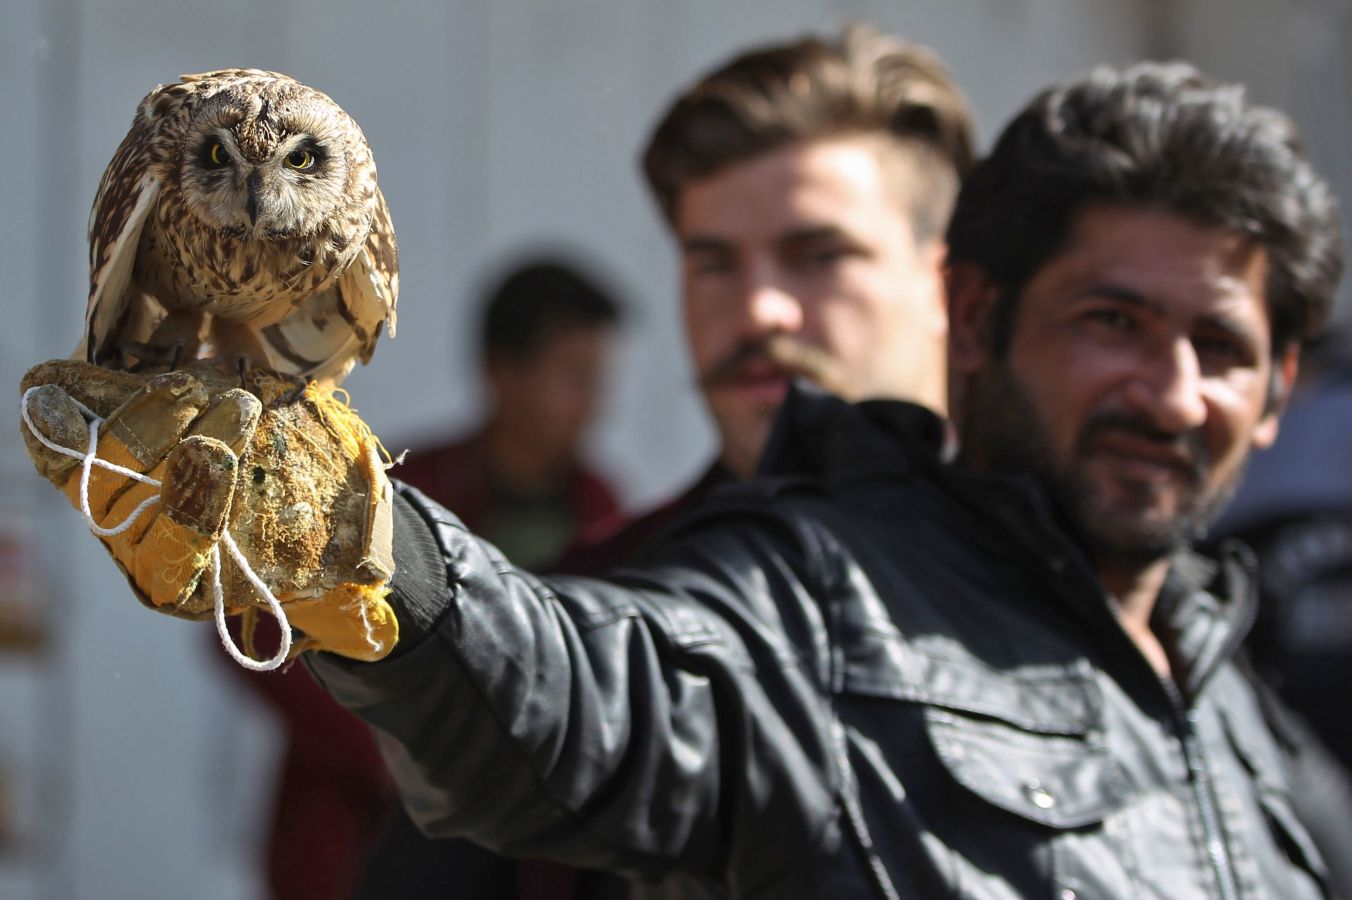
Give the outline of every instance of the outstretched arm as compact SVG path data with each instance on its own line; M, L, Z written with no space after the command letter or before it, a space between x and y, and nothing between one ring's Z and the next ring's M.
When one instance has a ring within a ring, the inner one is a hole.
M434 835L462 834L501 851L658 876L680 869L752 894L773 877L781 884L835 838L837 778L828 689L826 627L817 599L827 597L814 541L763 497L689 530L651 566L602 581L573 578L542 579L513 567L489 544L471 535L454 516L407 488L393 499L361 420L327 396L264 391L261 404L206 374L120 375L81 363L63 363L30 371L35 393L25 405L31 453L40 473L65 489L101 530L122 522L107 544L134 590L159 611L195 617L258 607L259 595L305 636L295 647L326 648L309 662L329 691L389 737L387 755L416 821ZM105 454L125 451L136 468L105 469ZM71 390L107 407L87 411L71 401ZM174 414L138 415L149 404ZM222 565L221 543L239 563ZM146 476L151 497L135 494ZM180 578L184 558L195 566Z
M415 821L434 836L466 835L503 853L557 858L591 866L659 875L677 867L715 878L730 865L742 874L776 870L807 852L834 812L831 736L824 732L819 672L787 642L790 629L821 628L810 605L776 605L771 598L802 596L792 560L800 558L791 535L734 522L677 544L655 569L624 574L611 581L538 578L511 566L492 546L471 536L454 517L406 487L396 494L394 604L403 636L396 652L380 663L357 663L326 654L310 654L309 665L328 691L387 735L386 756Z

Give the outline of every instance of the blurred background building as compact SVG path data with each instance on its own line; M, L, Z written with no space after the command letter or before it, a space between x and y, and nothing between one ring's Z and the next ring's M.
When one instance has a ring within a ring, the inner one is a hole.
M525 245L565 242L605 268L630 300L631 314L589 458L612 477L625 506L643 508L691 479L713 447L681 345L675 255L637 174L638 145L675 90L741 46L863 19L938 49L971 96L986 139L1038 88L1102 62L1185 56L1219 77L1247 82L1255 98L1289 110L1306 132L1313 156L1344 197L1352 196L1352 76L1343 51L1352 31L1349 0L688 0L681 3L512 0L370 3L351 0L231 0L209 3L127 0L8 0L0 6L0 286L0 384L14 386L32 363L71 353L80 335L86 292L86 220L98 179L147 90L182 73L243 65L283 71L329 94L358 120L372 145L397 232L403 265L399 336L347 381L355 405L394 452L466 427L482 413L471 299L485 269ZM33 476L15 428L0 430L0 898L190 898L205 900L259 897L258 851L277 742L270 724L204 656L202 629L143 612L64 500Z

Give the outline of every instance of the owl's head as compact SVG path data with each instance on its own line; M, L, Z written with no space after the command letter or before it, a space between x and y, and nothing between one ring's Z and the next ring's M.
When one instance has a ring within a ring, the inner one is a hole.
M363 216L368 223L374 205L375 173L369 148L358 125L326 95L284 76L249 70L184 77L184 81L220 82L198 95L184 133L179 169L183 200L190 212L209 227L237 237L270 240L314 236L334 229L340 219L344 234Z

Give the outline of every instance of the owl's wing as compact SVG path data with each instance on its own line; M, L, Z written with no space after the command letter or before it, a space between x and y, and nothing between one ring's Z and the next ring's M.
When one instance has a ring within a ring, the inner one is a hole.
M283 320L262 330L261 335L273 368L336 385L350 372L357 360L369 362L383 324L393 338L399 277L395 236L384 199L377 188L373 224L363 249L331 288L311 296Z
M131 129L124 139L102 177L91 213L88 231L90 259L90 286L85 321L84 354L89 362L100 361L115 342L128 310L128 288L143 227L159 195L161 183L150 167L151 127L143 111L139 111Z
M397 296L399 291L399 271L396 238L386 203L382 193L376 188L376 205L372 226L362 254L367 266L369 287L361 292L360 302L352 304L352 312L369 324L370 340L363 347L362 362L368 362L373 351L382 320L391 338L395 337Z

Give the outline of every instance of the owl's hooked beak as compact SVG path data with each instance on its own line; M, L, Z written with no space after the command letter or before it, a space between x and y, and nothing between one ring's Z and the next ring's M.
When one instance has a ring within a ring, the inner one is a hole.
M246 182L247 194L247 211L249 216L251 227L256 226L259 202L259 193L261 189L261 175L255 171L249 175Z

